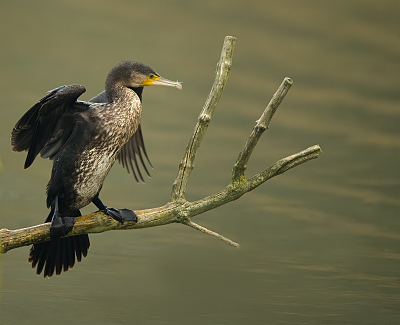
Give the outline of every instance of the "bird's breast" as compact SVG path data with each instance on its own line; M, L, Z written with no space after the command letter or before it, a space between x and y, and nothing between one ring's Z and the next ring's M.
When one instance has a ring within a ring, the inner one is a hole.
M116 160L118 154L126 143L133 135L139 126L141 113L141 105L139 100L139 105L134 101L130 106L127 102L111 105L105 105L93 113L90 119L90 124L84 122L81 126L84 130L84 140L78 150L80 151L74 164L70 171L69 179L74 179L72 186L75 198L75 205L77 209L90 203L93 198L98 194L108 173Z

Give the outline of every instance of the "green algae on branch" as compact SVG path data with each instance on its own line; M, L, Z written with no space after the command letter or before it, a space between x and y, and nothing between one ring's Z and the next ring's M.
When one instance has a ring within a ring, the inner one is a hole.
M138 223L128 222L121 224L102 212L98 212L77 218L73 229L67 236L89 233L96 233L113 230L145 228L164 225L172 223L180 223L215 237L234 247L240 246L231 240L221 235L195 223L191 219L195 216L237 199L256 188L269 179L310 160L317 158L322 151L318 145L310 147L300 152L279 160L258 174L246 179L245 171L252 152L263 132L267 129L274 114L293 83L290 78L285 78L268 105L257 122L236 161L233 167L231 179L225 189L195 202L188 202L185 198L186 189L196 156L201 144L204 135L210 123L227 81L232 62L233 50L236 43L236 37L226 36L220 58L217 66L215 80L209 95L199 117L193 134L189 141L183 158L179 165L178 174L172 188L171 199L166 205L150 209L135 211L138 218ZM0 229L0 253L3 254L11 249L50 240L50 222L32 227L15 230Z

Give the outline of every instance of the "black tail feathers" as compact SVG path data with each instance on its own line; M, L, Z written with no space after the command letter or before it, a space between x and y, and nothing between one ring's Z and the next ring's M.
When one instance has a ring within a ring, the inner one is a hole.
M29 261L32 265L33 268L37 267L36 273L40 275L44 269L44 277L51 277L55 272L58 276L62 271L66 272L75 265L75 255L78 262L81 262L82 256L86 257L90 246L89 237L86 233L82 235L72 236L35 244L31 248L29 256Z

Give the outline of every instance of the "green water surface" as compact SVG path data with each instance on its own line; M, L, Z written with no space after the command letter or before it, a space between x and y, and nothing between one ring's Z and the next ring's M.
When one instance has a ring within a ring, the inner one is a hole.
M146 62L167 79L183 81L183 90L159 87L146 88L144 92L142 124L147 150L155 168L145 184L139 184L117 163L106 180L101 197L106 205L136 209L157 207L166 203L185 148L212 84L224 37L232 34L237 40L229 81L200 149L187 191L187 200L196 200L221 190L228 183L232 167L253 126L284 77L291 77L295 82L252 155L247 173L250 177L277 160L316 144L324 150L321 157L275 178L235 202L198 216L194 221L228 237L242 245L236 249L188 227L177 225L91 235L91 247L87 258L65 274L47 280L37 276L28 263L28 247L12 250L1 257L0 324L351 324L400 324L400 97L399 93L400 57L400 2L391 0L284 1L183 1L85 1L0 1L0 156L3 166L0 181L1 228L17 229L42 223L48 214L45 203L45 188L50 175L51 161L39 159L27 170L22 169L26 154L11 152L10 133L17 119L50 89L66 84L82 84L88 89L81 99L87 100L103 90L106 75L113 66L124 59ZM95 205L84 208L83 213L95 211Z

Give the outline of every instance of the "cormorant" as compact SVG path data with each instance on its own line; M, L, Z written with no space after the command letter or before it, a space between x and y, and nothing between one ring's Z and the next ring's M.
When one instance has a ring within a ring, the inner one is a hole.
M50 225L51 241L34 244L30 251L29 260L38 275L44 270L44 277L51 277L55 271L57 275L73 267L75 262L75 254L78 261L87 256L90 244L88 234L65 237L72 229L76 218L81 215L79 210L93 201L97 208L122 223L126 221L137 221L136 213L128 209L117 209L106 207L98 197L106 176L117 158L127 170L131 170L138 182L134 164L139 177L143 181L137 162L136 154L148 174L142 155L142 151L149 162L144 145L140 123L142 107L141 103L143 86L162 85L182 89L181 84L163 78L146 64L126 60L114 67L108 74L105 85L105 90L88 102L77 100L86 90L82 85L65 85L50 91L21 117L13 129L11 137L12 150L17 151L28 151L24 167L28 168L39 153L41 157L53 160L52 174L47 187L47 205L51 210L46 220Z

